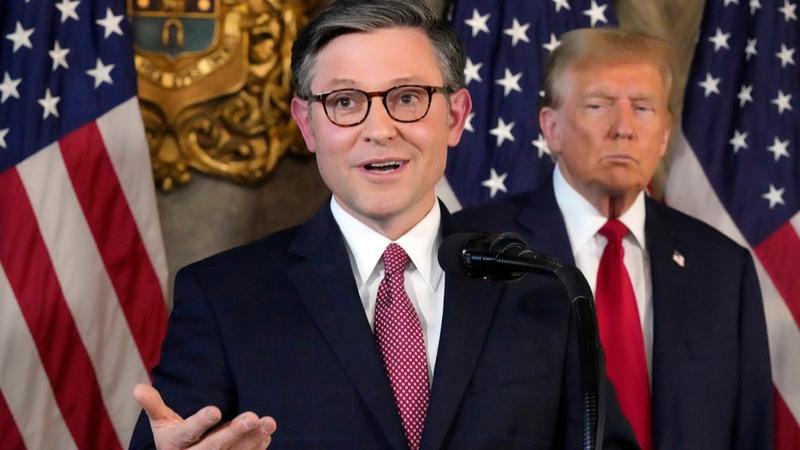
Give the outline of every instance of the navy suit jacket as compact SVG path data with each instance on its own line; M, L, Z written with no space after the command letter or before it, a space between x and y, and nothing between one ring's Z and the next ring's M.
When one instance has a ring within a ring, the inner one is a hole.
M309 222L185 267L177 276L174 308L154 381L166 403L184 417L209 404L220 407L225 422L245 410L274 417L279 425L269 449L407 449L407 443L378 349L359 298L343 238L326 205ZM422 449L524 449L581 448L581 397L575 334L564 290L550 278L532 276L511 286L447 275L445 281L445 303L441 335L427 417L422 439ZM632 434L611 395L606 445L618 449L635 447ZM152 436L146 416L142 413L131 442L131 449L152 448ZM443 211L442 233L454 230L450 215Z
M652 413L654 440L657 449L772 449L772 389L767 337L762 301L753 262L748 251L706 224L647 198L645 229L647 250L650 260L653 298ZM554 195L551 177L536 190L511 197L503 201L458 213L455 218L465 226L494 232L509 231L521 234L532 248L572 264L574 260L563 218ZM674 261L675 251L685 259L683 268Z

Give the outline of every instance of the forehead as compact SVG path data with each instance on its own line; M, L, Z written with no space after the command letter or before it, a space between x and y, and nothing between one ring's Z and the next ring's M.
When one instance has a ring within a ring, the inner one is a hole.
M314 91L350 86L366 89L384 89L399 83L410 83L440 85L442 80L442 76L433 46L430 40L422 30L411 28L388 28L374 31L349 33L335 38L318 52L313 69L311 86Z
M579 61L566 66L561 78L565 81L564 86L568 90L576 90L582 93L589 90L608 89L645 90L648 94L667 97L668 82L661 70L661 66L656 62L640 58L619 58L611 60L602 60L598 59Z

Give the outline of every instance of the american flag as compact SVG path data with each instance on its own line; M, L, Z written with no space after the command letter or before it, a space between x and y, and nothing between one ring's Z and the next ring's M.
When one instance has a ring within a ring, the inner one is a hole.
M708 0L706 6L685 96L682 131L675 148L666 189L666 199L673 206L706 221L751 250L756 262L765 308L775 391L776 449L800 449L800 258L800 98L800 26L797 3L789 0Z
M126 447L140 409L130 395L134 384L149 380L148 371L157 361L166 323L165 285L166 267L145 135L137 100L130 27L120 0L3 0L0 16L0 281L0 449L118 449Z
M553 166L546 143L539 130L538 115L543 66L548 54L558 46L561 34L572 29L617 24L611 1L604 0L456 0L451 13L451 21L463 43L468 58L465 70L466 81L473 100L473 108L460 144L449 152L445 178L437 187L437 193L452 211L498 199L504 196L532 189L553 171Z

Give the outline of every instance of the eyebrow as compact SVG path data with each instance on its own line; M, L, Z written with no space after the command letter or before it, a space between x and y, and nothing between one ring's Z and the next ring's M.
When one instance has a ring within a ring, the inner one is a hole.
M323 90L334 90L340 88L356 88L359 83L352 79L346 78L335 78L326 83L327 88ZM397 86L405 84L419 84L423 82L420 76L411 76L409 77L403 77L390 80L389 87Z
M594 92L590 92L581 97L585 100L594 98L598 98L608 100L614 100L619 97L602 90L599 90ZM633 101L644 101L654 103L657 101L657 97L653 95L645 94L635 94L627 98Z

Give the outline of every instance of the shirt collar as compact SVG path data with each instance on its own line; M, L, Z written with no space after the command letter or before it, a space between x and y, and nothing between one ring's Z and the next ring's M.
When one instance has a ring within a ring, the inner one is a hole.
M331 202L331 211L344 237L356 265L356 278L359 282L359 287L363 286L377 268L378 264L385 249L392 241L367 226L345 211L332 195ZM428 285L434 290L441 280L443 272L435 259L441 239L440 234L441 213L438 200L425 217L410 230L394 242L401 246L409 256L412 264L418 271Z
M603 215L565 180L558 166L554 169L553 186L556 200L565 222L570 243L575 254L593 238L608 219ZM640 192L633 204L618 218L630 231L640 248L645 249L645 235L644 231L645 217L645 205L644 192Z

